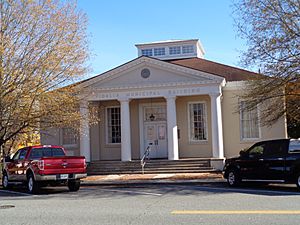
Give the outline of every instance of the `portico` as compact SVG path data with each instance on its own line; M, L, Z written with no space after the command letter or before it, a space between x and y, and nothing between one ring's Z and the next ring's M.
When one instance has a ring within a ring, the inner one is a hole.
M174 65L170 66L169 63L146 57L141 57L129 63L134 65L124 65L118 68L119 72L112 75L105 74L84 83L84 99L81 104L81 114L84 119L81 121L80 154L91 160L90 129L87 125L88 119L87 106L91 103L98 103L110 101L118 102L120 109L120 161L129 161L133 159L132 154L133 149L132 140L138 134L132 134L133 131L131 127L138 123L139 148L140 158L147 146L144 143L153 145L157 148L167 148L160 151L166 151L166 155L169 160L179 160L181 148L180 148L178 135L184 136L182 132L187 129L178 129L178 119L187 122L188 116L184 118L178 118L177 111L179 110L176 101L182 97L187 98L192 97L201 100L201 96L207 96L210 101L205 103L205 106L210 105L210 108L205 108L203 115L210 115L210 121L205 122L211 124L211 133L204 138L203 143L195 139L193 145L211 143L211 154L206 157L224 158L223 145L221 102L221 87L225 83L224 78L203 73L195 70ZM145 118L147 107L148 103L148 111L153 109L154 105L160 113L161 118L151 120ZM137 118L132 116L133 105L137 105L138 109ZM150 72L149 77L143 78L140 72L146 69ZM182 75L187 81L178 81ZM157 104L151 102L156 99L160 100ZM168 82L164 81L166 76L168 76ZM107 82L110 82L110 87L107 87ZM151 143L147 142L146 138L150 139ZM156 154L163 158L163 154ZM157 66L163 66L159 70ZM107 126L104 132L108 132ZM111 79L113 75L116 79ZM203 118L198 123L205 120ZM113 70L108 73L116 72ZM163 69L168 66L167 70ZM127 84L122 81L126 80ZM161 105L161 109L157 106ZM159 132L161 136L157 136ZM198 156L196 152L194 156ZM197 131L198 128L193 128ZM166 140L165 145L163 140Z

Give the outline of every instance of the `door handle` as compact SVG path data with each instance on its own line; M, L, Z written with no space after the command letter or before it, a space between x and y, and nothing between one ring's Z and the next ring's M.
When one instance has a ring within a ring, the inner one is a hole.
M264 161L264 159L259 159L259 161Z

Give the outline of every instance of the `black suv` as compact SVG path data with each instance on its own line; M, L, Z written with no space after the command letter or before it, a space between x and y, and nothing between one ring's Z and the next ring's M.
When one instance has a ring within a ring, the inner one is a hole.
M276 140L269 140L256 143L248 149L240 152L240 157L230 158L226 160L223 172L225 178L229 186L236 186L243 181L259 181L269 183L295 183L300 190L300 139L280 139Z

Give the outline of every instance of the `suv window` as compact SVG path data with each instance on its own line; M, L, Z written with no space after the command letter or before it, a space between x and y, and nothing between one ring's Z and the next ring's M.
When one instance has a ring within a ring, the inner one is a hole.
M253 146L248 150L248 154L250 158L256 158L261 156L266 157L270 157L283 156L286 152L288 141L288 139L282 139L278 140L266 141L258 143Z
M294 152L292 153L296 152L294 153L300 153L300 140L290 140L289 148L289 152Z
M258 144L252 147L248 150L248 154L250 158L255 158L259 156L262 156L264 152L265 144Z
M65 156L65 154L62 148L51 148L47 147L49 148L36 148L32 149L29 158L33 160L35 159L38 159L42 157L54 157Z
M281 156L285 154L286 153L287 145L286 147L287 141L285 140L274 140L266 142L266 146L264 152L264 156Z

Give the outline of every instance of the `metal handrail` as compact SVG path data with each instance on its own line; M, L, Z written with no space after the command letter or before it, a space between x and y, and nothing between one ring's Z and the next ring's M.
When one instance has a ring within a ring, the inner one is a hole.
M146 162L146 160L150 160L149 159L151 148L152 145L149 144L147 147L141 160L142 174L144 174L144 169Z

